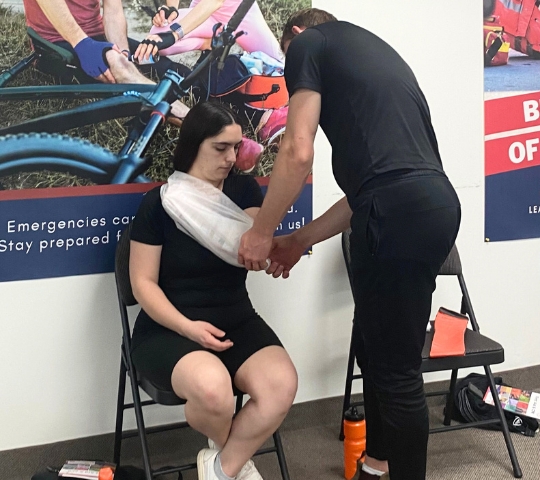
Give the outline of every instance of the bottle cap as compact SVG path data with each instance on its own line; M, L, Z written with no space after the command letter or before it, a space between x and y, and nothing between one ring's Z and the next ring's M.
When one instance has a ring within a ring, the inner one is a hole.
M365 416L363 412L359 412L356 407L351 407L346 411L344 416L345 420L350 421L352 421L356 422L365 420Z

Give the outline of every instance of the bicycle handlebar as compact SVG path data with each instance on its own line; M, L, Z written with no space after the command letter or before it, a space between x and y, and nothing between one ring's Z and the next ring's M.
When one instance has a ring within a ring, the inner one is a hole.
M235 12L230 19L227 25L226 30L232 32L236 30L247 13L256 1L254 0L243 0Z

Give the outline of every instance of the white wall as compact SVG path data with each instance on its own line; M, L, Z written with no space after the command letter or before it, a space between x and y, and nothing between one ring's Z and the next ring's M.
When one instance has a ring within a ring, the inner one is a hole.
M447 2L428 0L395 0L391 2L360 0L318 0L313 5L332 11L339 17L367 27L391 43L413 67L430 105L446 170L457 188L463 207L463 220L458 242L469 288L483 331L504 343L507 361L497 369L512 369L540 363L540 349L535 345L540 335L540 271L537 254L540 240L519 241L487 244L483 241L483 149L482 61L480 43L481 3L462 0ZM1 311L0 322L0 451L113 431L119 358L120 329L112 274L0 284ZM352 301L340 250L339 238L335 238L315 247L313 256L302 259L289 280L274 280L262 274L250 274L249 285L254 305L278 333L292 356L300 375L299 402L342 394L352 315ZM330 150L322 134L318 139L314 175L314 214L319 215L342 195L333 180L329 163ZM450 300L453 289L444 283L437 292L434 304L458 308ZM154 421L173 418L179 413L172 408L163 413L156 412Z

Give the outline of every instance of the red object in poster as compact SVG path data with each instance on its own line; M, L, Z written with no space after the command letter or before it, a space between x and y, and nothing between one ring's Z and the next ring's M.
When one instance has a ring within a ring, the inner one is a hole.
M540 11L536 0L498 0L495 7L493 15L484 20L484 26L497 24L502 26L511 48L515 50L536 58L540 58Z
M499 66L508 64L510 43L507 40L503 28L500 24L492 23L494 24L484 24L484 44L485 66Z

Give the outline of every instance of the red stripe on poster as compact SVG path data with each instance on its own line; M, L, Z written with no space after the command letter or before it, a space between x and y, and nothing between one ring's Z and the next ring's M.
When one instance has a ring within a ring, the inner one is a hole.
M0 201L5 200L17 200L47 198L76 197L85 196L138 193L144 193L164 182L156 182L154 183L143 183L116 185L105 185L81 187L66 187L34 189L10 190L0 191ZM267 186L271 177L255 177L260 186ZM309 175L306 181L307 185L312 183L312 175Z
M256 177L256 179L259 185L262 186L268 186L270 179L270 177ZM312 184L312 175L309 175L306 180L306 184Z
M5 200L17 200L30 199L49 198L72 197L119 194L140 193L148 191L162 183L138 183L134 184L112 185L105 185L81 187L67 187L15 190L0 191L0 201Z
M484 101L485 111L485 135L515 130L540 125L540 92L526 94Z
M526 134L487 141L485 144L485 176L500 173L507 172L540 165L540 131Z

